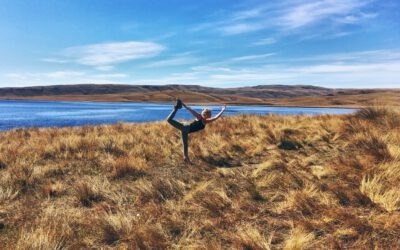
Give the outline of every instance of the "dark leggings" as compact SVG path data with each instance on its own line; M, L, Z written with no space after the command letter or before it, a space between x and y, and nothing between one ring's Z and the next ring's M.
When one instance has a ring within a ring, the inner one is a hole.
M181 131L183 146L184 157L188 158L188 138L189 130L190 126L179 122L173 119L177 111L177 109L174 109L167 118L167 122L173 126L174 127Z

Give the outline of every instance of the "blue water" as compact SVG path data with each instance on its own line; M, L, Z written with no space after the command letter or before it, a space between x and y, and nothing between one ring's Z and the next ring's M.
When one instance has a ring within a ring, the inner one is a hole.
M100 102L69 102L47 101L22 101L0 100L0 130L7 130L15 128L32 127L60 127L85 125L108 124L120 122L139 122L160 121L165 119L171 111L173 104L137 103L122 103ZM344 114L354 112L354 109L326 108L277 107L251 106L229 106L223 115L250 114L260 114L262 115L272 113L281 115L302 114L308 114L312 115L321 114ZM189 120L194 118L188 111L183 108L177 114L176 118ZM219 112L220 106L205 106L211 109L213 114ZM200 112L203 107L195 105L191 107Z

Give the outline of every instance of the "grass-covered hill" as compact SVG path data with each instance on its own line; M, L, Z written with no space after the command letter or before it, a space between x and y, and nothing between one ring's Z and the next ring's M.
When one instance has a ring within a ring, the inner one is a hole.
M194 165L185 165L182 161L180 134L166 122L143 124L122 124L88 127L37 129L21 129L0 133L0 245L6 249L198 249L399 249L400 226L400 114L384 108L368 108L353 115L339 116L241 116L224 118L209 126L205 131L190 135L190 150Z
M332 107L363 107L370 106L376 103L399 107L400 100L400 89L336 89L307 85L262 85L245 87L229 88L219 88L196 85L128 85L106 84L78 84L76 85L59 85L24 87L14 87L0 88L0 100L5 99L69 101L98 101L121 102L156 102L169 103L178 97L188 103L215 103L260 105L279 106L300 106L313 107L317 106Z

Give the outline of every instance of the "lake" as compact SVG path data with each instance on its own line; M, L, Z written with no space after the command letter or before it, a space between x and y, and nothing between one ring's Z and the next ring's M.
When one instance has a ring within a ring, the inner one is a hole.
M172 104L144 103L126 103L104 102L78 102L56 101L36 101L0 100L0 130L7 130L15 128L32 127L58 127L88 125L105 124L110 124L120 122L147 122L164 120L172 110ZM228 116L240 114L253 114L264 115L272 113L282 115L305 114L311 115L326 114L345 114L354 112L356 109L328 108L279 107L251 106L229 106L224 114ZM185 108L178 111L176 118L189 120L194 118ZM204 106L210 108L214 116L220 110L219 106L208 105L210 106ZM191 107L200 112L203 106L199 106L194 105Z

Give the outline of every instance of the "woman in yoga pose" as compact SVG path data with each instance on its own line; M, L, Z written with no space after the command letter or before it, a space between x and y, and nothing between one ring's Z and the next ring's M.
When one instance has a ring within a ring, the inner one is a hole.
M184 161L190 163L188 152L188 134L199 131L205 128L206 125L216 120L221 117L226 108L226 105L223 106L221 111L214 117L211 117L211 109L203 109L201 115L191 108L183 103L181 100L177 99L176 104L170 114L167 118L168 123L174 127L181 131L183 145ZM182 108L182 106L191 112L196 119L190 123L182 123L177 121L173 119L177 111Z

